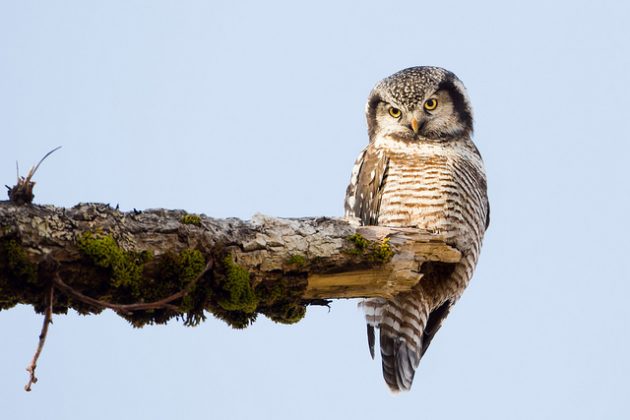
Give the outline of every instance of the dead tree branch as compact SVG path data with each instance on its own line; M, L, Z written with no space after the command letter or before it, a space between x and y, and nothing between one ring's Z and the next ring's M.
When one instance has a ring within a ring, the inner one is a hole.
M389 297L411 288L430 270L422 269L431 264L450 264L459 261L460 253L446 244L439 235L417 229L377 227L357 227L342 219L326 218L282 219L258 215L247 221L236 219L215 219L178 210L156 210L123 212L104 204L82 204L69 208L0 202L0 310L19 303L32 305L43 313L47 308L45 295L51 279L39 274L43 261L54 260L58 269L51 282L58 291L54 312L65 312L70 307L82 313L96 313L107 307L114 310L138 326L148 323L163 322L175 316L183 317L190 325L200 322L208 311L238 327L246 326L259 312L279 322L295 322L305 312L299 309L310 302L319 303L327 299L380 296Z

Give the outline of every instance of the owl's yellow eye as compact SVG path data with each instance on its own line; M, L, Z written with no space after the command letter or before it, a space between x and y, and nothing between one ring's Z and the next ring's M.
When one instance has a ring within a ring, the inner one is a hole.
M424 108L429 111L433 110L437 108L438 103L437 99L431 98L424 102Z
M401 114L402 114L401 110L397 108L392 107L390 108L389 109L389 114L394 118L400 118Z

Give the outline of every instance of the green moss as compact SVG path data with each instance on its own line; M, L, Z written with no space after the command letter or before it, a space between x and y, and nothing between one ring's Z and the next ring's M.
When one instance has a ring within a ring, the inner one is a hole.
M266 281L261 283L256 287L255 292L258 298L262 305L268 306L272 304L282 298L286 291L285 278L273 281Z
M206 266L206 261L201 251L194 249L185 249L179 253L179 264L181 269L180 280L181 280L187 283L194 280L202 273Z
M378 263L384 263L389 261L394 256L394 252L391 246L389 238L384 238L382 241L373 243L370 249L371 252L370 255L371 260Z
M297 267L300 268L305 266L307 262L307 258L302 255L294 254L289 257L286 262L288 265L292 265Z
M184 249L177 255L171 259L171 265L170 270L174 273L170 273L177 277L179 284L183 286L188 284L199 276L205 268L206 263L203 255L198 249Z
M8 309L23 301L35 300L41 298L43 289L38 283L37 266L29 261L26 252L16 239L0 238L0 310L4 309ZM37 306L36 310L44 306L42 296L42 304Z
M181 223L185 224L189 224L197 226L201 226L201 217L197 215L191 214L184 214L181 219Z
M143 301L155 301L166 297L190 287L192 281L196 281L205 268L205 258L199 250L193 249L185 249L178 253L169 253L163 256L160 260L155 278L144 276L138 285L138 293ZM203 312L209 289L204 282L196 282L187 295L182 298L179 304L179 312L168 308L145 311L138 311L125 316L134 326L139 327L149 324L162 324L177 316L183 317L185 325L190 326L198 325L205 318Z
M158 300L184 289L201 274L205 267L205 259L199 250L193 249L185 249L178 253L167 253L160 258L158 269L154 279L143 279L140 292L145 300Z
M354 249L349 250L349 252L356 255L360 255L364 253L368 249L370 245L370 241L361 235L356 233L347 238L349 241L353 243Z
M218 297L217 302L220 307L227 311L238 311L246 313L251 313L255 312L258 304L258 299L254 292L251 285L249 272L245 269L234 262L231 256L224 258L223 262L226 270L225 277L220 285L223 293Z
M249 313L241 311L228 311L224 310L219 307L216 307L211 310L213 315L225 322L233 328L238 329L243 329L254 323L257 318L257 312Z
M306 310L301 298L307 285L306 274L298 269L312 262L301 255L292 256L287 262L290 266L290 272L272 274L273 278L259 281L254 288L249 271L236 263L232 257L209 257L218 262L214 268L200 277L206 267L206 259L198 249L188 249L155 257L150 252L138 252L121 248L112 235L99 232L88 232L77 236L77 246L84 259L78 270L69 277L68 284L79 291L102 301L124 304L156 301L183 290L189 291L183 298L173 302L167 307L151 310L119 314L136 327L167 322L174 317L181 317L186 325L196 325L205 319L204 311L209 311L235 328L244 328L254 322L260 312L276 322L287 324L295 323L304 317ZM17 238L0 237L0 311L21 302L32 304L38 310L43 310L48 283L40 284L37 266L29 261L27 252L22 247ZM78 302L59 293L56 299L57 311L72 307L83 313L99 313L102 309Z
M171 289L160 293L162 297L166 296L188 287L204 271L206 263L203 255L199 250L193 249L184 249L178 254L167 254L161 259L159 271L159 284L164 285L169 285ZM180 306L181 310L187 314L187 325L197 325L203 318L203 307L211 290L198 282L194 287L187 295L183 297Z
M276 322L290 324L297 322L303 318L306 312L305 306L302 302L302 297L307 285L306 274L302 273L292 273L280 278L275 278L261 281L253 289L249 271L235 263L232 257L224 257L222 270L215 281L212 298L207 308L218 318L223 320L234 328L245 328L256 320L257 314L261 313ZM307 262L304 257L298 258L294 263Z
M26 252L20 244L15 239L11 239L4 242L0 245L2 256L2 272L7 274L10 276L23 282L32 283L36 283L37 279L37 266L28 260Z
M212 290L206 279L199 279L200 274L204 272L206 264L204 255L198 249L185 249L177 253L169 253L162 255L156 263L150 263L154 259L152 253L129 251L122 249L111 235L88 232L76 239L79 250L97 269L105 271L108 281L100 287L90 286L91 291L98 290L98 298L105 301L120 303L150 302L160 300L183 290L189 291L181 300L171 303L179 306L121 314L126 319L135 327L141 327L147 324L164 324L174 317L183 317L186 325L196 325L206 318L203 313Z
M156 325L165 324L179 314L170 309L163 308L159 309L155 309L143 311L136 311L126 314L118 314L128 321L134 328L141 328L147 325Z
M307 282L305 273L300 275L286 276L279 279L261 282L256 288L256 294L259 299L259 311L267 317L275 322L286 324L292 324L301 320L306 315L306 308L302 301L302 297L307 286Z
M132 289L134 295L138 295L140 283L142 279L143 265L151 258L151 254L146 252L138 253L124 250L120 247L112 236L88 232L86 232L77 239L77 243L79 250L97 266L109 270L111 275L111 284L116 288L123 287Z
M295 302L283 302L265 311L264 313L267 317L275 322L285 324L293 324L298 322L303 319L306 313L306 308L303 304Z
M389 238L385 238L381 241L371 241L359 234L356 233L347 238L355 247L347 251L349 253L355 255L366 255L369 261L375 264L380 264L388 262L394 256L394 252L391 246Z

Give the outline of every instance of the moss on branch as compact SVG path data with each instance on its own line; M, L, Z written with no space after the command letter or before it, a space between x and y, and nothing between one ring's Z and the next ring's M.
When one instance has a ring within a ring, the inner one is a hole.
M96 266L108 270L111 280L111 285L115 288L123 287L128 289L133 297L137 298L141 295L140 290L143 277L143 266L154 256L149 252L136 252L123 250L112 236L103 234L89 232L85 232L77 238L77 245L80 251Z
M184 224L188 224L197 226L201 226L201 217L197 215L193 214L186 214L181 217L180 221Z
M37 266L29 261L27 254L21 245L15 238L0 238L0 310L8 309L20 303L24 303L39 302L38 296L45 290L38 283ZM45 307L44 302L36 305L36 309L43 311Z
M223 259L224 266L222 272L215 281L216 285L214 298L208 309L213 314L235 328L245 328L256 320L258 313L262 313L275 322L289 324L297 322L303 318L306 312L306 306L302 298L307 285L306 276L298 273L286 273L282 278L265 280L254 286L249 271L236 263L230 255Z
M358 233L356 233L347 238L355 247L347 251L351 254L367 256L368 260L369 261L375 264L383 264L389 262L394 255L394 252L389 241L389 237L379 241L370 241Z

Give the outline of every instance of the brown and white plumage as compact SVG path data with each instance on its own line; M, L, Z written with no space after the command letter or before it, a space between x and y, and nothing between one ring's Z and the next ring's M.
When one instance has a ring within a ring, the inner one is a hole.
M368 225L416 227L438 232L462 253L462 261L456 265L434 264L422 268L433 271L431 276L425 276L411 291L398 295L392 299L372 298L361 303L366 315L370 353L374 356L374 329L378 327L384 379L392 391L410 389L417 366L451 307L461 295L471 279L479 254L483 236L489 222L489 214L484 167L480 154L472 141L472 109L464 86L452 72L436 67L413 67L399 72L379 82L370 94L366 110L370 143L357 159L346 195L345 212L347 217Z

